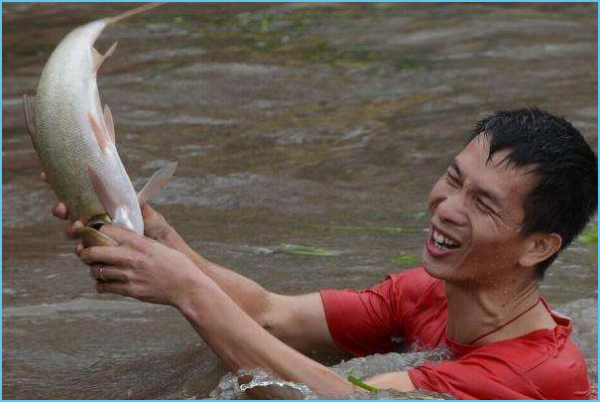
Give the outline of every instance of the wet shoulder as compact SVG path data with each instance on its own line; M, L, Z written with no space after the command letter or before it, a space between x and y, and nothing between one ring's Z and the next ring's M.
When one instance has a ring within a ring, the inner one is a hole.
M416 267L397 274L390 274L389 278L392 282L394 290L399 294L402 294L404 298L416 303L432 302L439 302L441 298L445 301L444 285L442 281L431 276L427 273L423 267Z
M495 373L501 376L506 375L505 379L499 380L509 382L517 376L525 380L546 399L587 399L590 394L590 386L588 378L586 362L582 354L563 328L559 326L554 330L540 330L523 337L511 340L503 341L483 346L459 359L465 361L476 361L489 367L497 366Z
M590 387L585 358L572 340L569 338L559 347L552 348L546 345L547 352L542 355L536 363L525 364L526 376L541 389L543 394L548 396L548 399L588 399L590 392Z
M398 274L390 275L389 279L393 282L393 291L399 299L399 315L403 325L405 339L412 349L433 349L443 343L447 319L447 306L443 282L430 276L423 268L419 267Z
M537 356L530 362L523 365L527 375L550 399L588 399L591 392L585 358L571 338L572 324L569 318L551 310L546 301L541 299L557 325L553 330L542 330L534 332L532 337L523 337L530 342L535 342L539 350ZM539 338L536 343L535 336L536 332Z

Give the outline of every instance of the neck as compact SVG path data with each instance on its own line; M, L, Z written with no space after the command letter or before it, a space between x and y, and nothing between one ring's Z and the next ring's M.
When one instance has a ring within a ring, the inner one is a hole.
M476 344L483 344L511 338L521 336L536 329L551 328L555 325L550 315L540 303L532 308L539 300L540 296L535 280L524 279L515 286L514 282L505 287L500 284L490 287L467 286L460 284L445 283L445 287L448 304L448 336L453 340L460 343L469 344L476 340ZM510 321L528 309L531 309L511 323ZM489 332L488 336L478 339ZM506 327L501 327L509 322Z

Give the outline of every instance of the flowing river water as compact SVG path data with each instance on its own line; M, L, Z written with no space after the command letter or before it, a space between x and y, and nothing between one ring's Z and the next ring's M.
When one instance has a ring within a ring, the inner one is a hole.
M99 72L101 100L110 105L115 120L119 153L138 190L157 168L174 159L180 163L176 176L154 203L199 253L254 279L274 292L299 293L325 288L365 288L396 272L418 264L427 226L426 201L430 188L465 142L465 135L477 120L496 110L534 105L568 117L597 150L597 4L167 4L107 30L96 44L102 52L118 39L118 50ZM77 25L131 8L129 4L4 4L3 8L2 167L2 275L3 398L240 398L221 362L174 309L96 293L85 266L73 255L74 244L63 236L64 225L49 214L55 195L39 179L40 166L25 130L20 96L34 93L43 66L57 42ZM577 240L554 264L540 288L553 307L571 316L574 322L574 338L588 359L594 379L597 363L597 247ZM424 356L396 354L348 361L335 367L343 373L372 374L419 361ZM317 359L331 366L348 357L315 355Z

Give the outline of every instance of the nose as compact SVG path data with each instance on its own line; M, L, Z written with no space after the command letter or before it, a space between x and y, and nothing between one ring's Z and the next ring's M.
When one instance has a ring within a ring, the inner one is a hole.
M467 224L467 218L465 210L465 198L462 192L457 192L444 198L437 206L436 213L441 223L452 224L459 226L463 226Z

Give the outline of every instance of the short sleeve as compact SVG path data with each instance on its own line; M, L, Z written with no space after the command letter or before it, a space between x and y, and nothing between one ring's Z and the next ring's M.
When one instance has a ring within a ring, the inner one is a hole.
M439 363L429 363L407 371L414 385L419 389L434 391L449 394L459 399L482 399L487 400L516 399L545 399L536 385L529 380L527 376L516 367L499 358L489 355L474 354L456 361L447 361Z
M421 268L406 271L400 274L390 275L382 282L372 288L363 291L345 290L324 290L320 292L323 303L328 326L332 337L338 346L343 350L355 356L363 356L375 353L383 353L398 350L403 339L407 334L406 329L410 327L407 319L414 314L421 299L426 294L423 290L431 286L435 280Z

